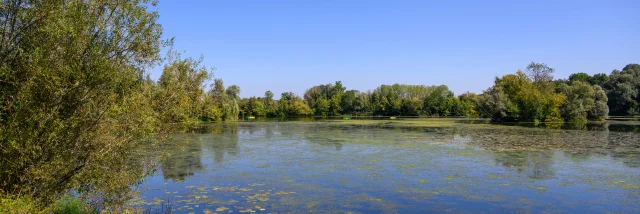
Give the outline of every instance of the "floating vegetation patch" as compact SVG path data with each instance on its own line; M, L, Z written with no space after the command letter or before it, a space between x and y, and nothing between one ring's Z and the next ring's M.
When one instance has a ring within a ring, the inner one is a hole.
M197 186L193 185L185 186L186 192L182 192L171 200L165 201L164 199L156 198L146 201L139 197L135 197L129 201L128 205L132 207L149 208L160 207L160 205L168 205L176 211L182 212L190 210L201 210L205 213L222 212L247 212L266 211L270 205L269 202L274 198L277 200L282 196L295 194L297 192L289 191L277 191L274 189L260 188L266 184L255 183L247 185L249 187L229 186Z

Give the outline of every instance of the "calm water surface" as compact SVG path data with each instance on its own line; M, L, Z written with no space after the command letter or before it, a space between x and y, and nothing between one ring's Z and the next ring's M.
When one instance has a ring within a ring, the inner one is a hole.
M149 177L139 186L140 196L131 201L131 205L154 209L169 203L174 213L233 213L242 212L275 213L288 212L297 213L320 212L347 213L494 212L602 213L607 212L640 213L640 133L637 128L640 124L620 124L616 122L582 127L577 130L548 129L498 125L457 123L440 127L407 127L358 124L346 124L339 122L241 122L206 126L193 133L174 134L156 174Z

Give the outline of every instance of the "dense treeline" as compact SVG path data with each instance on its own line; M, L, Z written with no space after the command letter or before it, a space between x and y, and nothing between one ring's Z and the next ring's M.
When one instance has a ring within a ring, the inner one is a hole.
M531 63L525 70L495 78L494 85L480 94L476 94L468 92L457 96L445 86L405 85L400 84L382 85L372 91L347 90L339 80L333 84L326 84L314 86L306 90L302 99L289 92L281 96L290 103L297 103L295 112L283 111L281 106L290 106L292 105L281 105L279 101L274 102L272 96L244 98L240 102L241 116L304 116L308 115L325 116L355 115L362 116L437 116L488 117L495 121L546 122L583 122L589 120L604 120L609 114L609 106L614 106L610 115L625 116L639 115L640 85L640 71L638 64L630 64L624 67L622 71L614 70L610 75L602 74L589 75L584 73L572 74L567 80L561 79L553 80L554 69L543 63Z
M639 115L640 85L640 70L638 64L630 64L624 67L622 71L614 70L610 75L602 74L589 75L584 73L572 74L567 80L561 79L553 80L554 69L543 63L531 63L525 70L495 78L494 85L480 94L476 94L468 92L457 96L445 86L406 85L400 84L382 85L372 91L347 90L339 80L333 84L326 84L314 86L306 90L302 100L291 92L283 93L281 101L273 101L273 94L269 91L262 97L245 98L240 101L241 116L263 116L272 117L313 115L318 116L339 116L346 115L369 116L437 116L488 117L495 121L530 122L584 122L588 120L604 120L609 114L609 106L614 106L610 115ZM287 110L295 105L295 110Z
M610 115L617 116L635 116L640 115L640 64L628 64L621 70L614 70L608 75L602 73L591 76L585 73L577 73L570 76L568 80L557 80L556 84L567 84L573 82L579 81L587 83L590 85L599 86L606 92L606 97L608 97L608 105L610 108Z
M558 122L562 121L583 122L588 118L597 119L604 119L608 113L608 107L604 105L595 105L596 102L601 103L601 99L607 99L599 96L603 90L599 87L589 85L580 81L571 81L567 83L557 84L552 81L554 69L544 64L531 63L527 68L526 72L519 71L515 74L511 74L496 78L494 86L486 90L477 100L477 107L482 116L491 118L495 121L533 121Z
M212 77L212 71L201 65L201 60L195 60L191 58L184 59L172 54L176 58L171 60L168 64L164 66L163 72L157 83L150 81L145 82L156 88L155 101L155 109L161 122L167 123L188 122L192 122L198 119L206 121L236 120L240 111L238 103L240 94L240 88L235 85L225 88L222 79L215 79L209 91L205 92L204 83Z
M265 92L265 97L254 97L242 99L240 105L242 110L241 115L248 116L274 116L278 117L297 116L335 116L348 115L371 116L375 115L394 116L463 116L472 117L477 116L472 101L474 95L470 93L464 94L457 97L445 85L439 86L405 85L398 84L390 85L382 85L373 91L361 92L357 90L347 90L339 80L334 84L330 84L315 86L306 91L303 99L291 92L282 93L280 101L273 101L273 94L269 91Z

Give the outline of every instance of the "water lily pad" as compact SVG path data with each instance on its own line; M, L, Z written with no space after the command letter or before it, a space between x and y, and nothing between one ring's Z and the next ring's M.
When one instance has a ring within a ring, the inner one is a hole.
M224 206L220 206L222 207L219 207L214 211L219 212L223 212L227 210L228 210L230 209Z

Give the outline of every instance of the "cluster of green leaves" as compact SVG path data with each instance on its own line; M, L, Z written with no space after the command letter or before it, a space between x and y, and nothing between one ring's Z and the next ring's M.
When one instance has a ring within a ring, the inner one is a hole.
M313 111L307 104L303 102L302 98L296 95L292 92L286 92L281 94L281 98L277 103L276 115L283 117L294 116L292 117L301 116L308 116L313 115Z
M304 95L304 99L311 109L312 108L315 115L322 116L335 116L342 115L343 111L342 107L343 97L345 97L345 88L340 81L336 81L334 85L330 84L315 86L307 90Z
M129 159L136 155L132 148L136 142L147 139L159 129L154 124L156 117L151 100L153 90L144 79L144 70L160 61L161 27L157 22L158 14L149 9L155 5L155 1L141 0L85 1L25 1L14 0L0 2L0 193L12 196L18 195L34 199L38 207L50 204L72 189L76 192L91 198L100 198L101 202L108 203L124 200L130 192L130 186L137 183L149 170L148 162L130 163Z
M45 213L43 209L39 208L36 202L29 197L13 195L8 195L0 194L0 213Z
M4 195L0 194L0 213L34 213L72 214L95 214L99 213L96 207L92 206L86 201L78 197L64 196L49 205L45 207L39 206L37 201L32 198L24 196L8 195Z
M191 58L184 59L176 58L171 63L164 66L163 72L158 82L155 97L155 103L154 107L160 117L161 121L169 123L178 122L182 122L194 120L203 115L210 115L214 118L219 109L211 109L211 113L206 107L205 102L205 94L203 86L204 81L210 78L211 74L204 66L200 66L201 59L197 61Z
M612 71L609 77L609 80L601 85L607 91L607 95L609 99L608 105L611 107L611 114L618 116L625 116L629 115L633 116L640 115L640 64L628 64L621 71L617 70Z
M599 86L589 84L601 82L605 79L602 75L591 76L581 73L572 75L569 81L563 80L552 82L554 69L549 67L545 64L531 63L527 68L527 73L519 71L515 74L510 74L496 79L495 84L476 99L476 103L481 116L489 117L496 121L537 122L535 121L556 122L564 121L575 122L585 122L589 119L594 120L603 120L608 114L607 97L604 90Z
M506 75L500 78L496 78L495 85L480 96L478 100L478 106L482 107L483 116L490 117L497 121L559 121L561 118L559 107L563 104L565 98L562 94L556 93L553 87L553 83L549 81L541 82L534 82L526 75L521 70L514 74Z
M609 110L607 103L608 99L604 90L598 85L593 86L586 82L580 81L572 81L567 84L563 84L558 86L559 91L566 96L566 100L561 109L565 120L572 122L586 122L587 119L592 120L603 120L608 116Z
M90 198L98 205L120 205L131 193L131 187L152 171L154 161L129 161L138 157L133 148L141 143L156 142L165 134L166 123L197 121L198 118L208 120L237 120L239 113L239 87L231 86L225 89L221 80L217 79L209 92L205 93L203 83L211 78L211 72L201 64L201 60L184 59L170 51L169 63L164 67L162 76L157 83L148 78L146 70L162 61L159 53L161 46L170 46L172 41L161 41L162 29L157 22L158 13L151 10L158 2L147 0L117 0L113 1L4 1L0 3L0 193L7 203L18 197L29 198L37 209L43 209L72 191L84 200Z
M628 64L621 70L614 70L608 75L602 73L591 75L584 73L577 73L570 75L568 79L561 79L554 81L561 89L563 84L568 85L577 82L582 82L594 86L598 86L601 88L594 88L595 93L600 97L595 105L599 105L600 110L605 110L602 102L604 101L610 108L610 114L616 116L633 116L640 115L640 64ZM604 90L605 96L603 96L601 90Z
M367 94L369 98L370 107L366 109L370 110L364 114L374 115L395 116L457 116L476 117L474 103L464 99L468 96L474 96L473 94L467 93L460 97L455 97L453 92L449 90L447 86L443 85L437 86L411 85L396 84L392 85L381 85L372 92Z
M322 116L357 115L398 116L460 116L473 117L477 116L474 102L476 95L471 93L467 93L457 97L445 86L404 85L400 84L388 85L382 85L373 91L361 92L357 90L347 90L339 80L333 84L318 85L311 88L306 91L303 99L290 92L283 93L280 100L276 102L273 101L271 92L265 93L265 97L256 97L246 98L241 101L242 114L248 116L307 116L311 115Z
M283 93L284 103L272 100L273 94L258 97L246 98L241 101L242 114L249 116L303 116L307 115L326 116L352 115L379 116L447 116L486 117L491 118L495 121L526 122L584 122L588 120L604 120L609 114L609 106L613 106L611 110L611 115L640 115L640 64L630 64L624 67L622 71L614 70L610 75L602 74L589 75L585 73L576 73L571 75L568 80L560 79L553 81L554 69L543 63L531 62L525 71L520 71L497 78L494 85L479 95L468 92L457 97L445 85L437 86L411 85L396 84L392 85L382 85L372 91L362 92L355 90L347 90L340 81L330 84L314 86L306 90L303 101L291 93ZM298 106L295 111L289 110L294 102ZM311 108L311 113L305 109Z
M245 98L240 101L240 115L243 117L255 116L270 117L292 117L311 116L313 115L313 111L303 99L292 92L286 92L281 94L281 100L273 100L273 93L270 91L266 91L264 97L255 97Z
M240 113L242 117L257 116L266 116L273 117L277 116L277 102L273 98L274 94L270 91L266 91L264 97L255 97L245 98L241 100L239 105L241 109Z
M213 75L212 69L208 69L201 65L202 59L198 60L191 58L181 59L179 55L170 51L170 62L164 67L163 72L157 84L151 83L155 85L156 91L154 101L154 107L161 122L166 123L191 123L199 120L210 121L237 120L240 113L240 108L239 104L240 100L240 88L234 84L225 89L222 79L215 79L208 92L205 93L205 84Z

